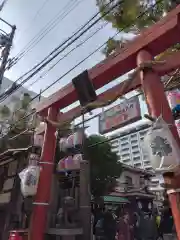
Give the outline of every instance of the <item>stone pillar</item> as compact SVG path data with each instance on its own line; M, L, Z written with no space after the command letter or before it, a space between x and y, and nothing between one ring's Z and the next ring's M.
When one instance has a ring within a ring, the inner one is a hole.
M90 175L89 162L85 160L82 160L80 164L80 214L82 223L83 231L83 240L90 240L91 238L91 207L90 203L91 199L90 188Z

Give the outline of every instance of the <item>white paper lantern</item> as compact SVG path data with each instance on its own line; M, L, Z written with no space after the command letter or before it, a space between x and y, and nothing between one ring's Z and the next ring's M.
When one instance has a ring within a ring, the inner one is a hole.
M29 166L21 172L20 171L19 176L21 180L21 191L23 196L25 197L32 196L36 195L38 186L39 179L40 173L40 167L38 166Z
M179 163L180 155L180 151L178 146L168 126L162 118L163 117L159 117L156 122L153 126L152 128L147 134L144 139L144 143L146 151L148 152L149 158L151 162L152 167L156 170L166 170L175 168Z
M80 147L82 145L83 137L83 132L81 131L76 131L67 138L67 148L71 149L72 148Z
M66 143L66 145L68 149L72 149L74 146L74 134L72 134L67 138Z
M69 170L74 170L75 166L74 165L74 161L72 156L68 156L65 160L65 169L71 171Z
M33 166L37 166L38 162L39 162L40 156L38 154L32 153L29 155L29 165Z
M82 160L82 154L76 154L75 156L74 154L73 161L74 165L74 169L75 169L79 170L80 168L80 163Z
M65 159L61 159L58 163L57 167L57 171L60 172L64 172L65 170Z
M78 147L78 146L82 145L83 137L83 131L78 131L74 133L74 137L73 142L74 147Z
M59 145L60 151L65 152L66 152L67 148L67 139L65 138L61 138L59 141Z
M44 139L44 136L35 134L34 137L34 145L37 146L42 147Z

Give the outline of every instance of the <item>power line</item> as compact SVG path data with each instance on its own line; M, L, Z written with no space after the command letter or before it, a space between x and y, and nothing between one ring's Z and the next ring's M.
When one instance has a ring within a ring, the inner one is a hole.
M67 53L62 57L55 63L46 71L39 77L29 85L26 87L30 87L32 86L48 74L55 66L69 55L74 51L85 43L101 30L106 26L107 26L108 23L106 23L104 24L93 33L89 36L83 41L78 44Z
M43 10L45 6L48 2L50 0L44 0L44 1L40 7L37 11L35 15L31 21L30 25L25 29L21 35L24 35L29 29L30 31L30 29L32 25L39 15L42 10ZM19 39L21 38L20 36Z
M41 93L42 96L42 92L43 93L55 84L61 79L65 76L67 75L78 66L90 57L96 52L102 48L107 42L107 41L99 47L78 63L72 68L60 77L54 82L48 86L48 87L43 90L42 90L40 94L37 94L33 99L32 97L31 102L35 99L40 96ZM159 0L145 11L142 13L137 17L136 18L133 22L133 23L127 25L121 30L117 32L109 39L113 39L118 34L123 31L127 28L134 25L136 20L140 18L145 14L151 9L155 7L156 5L162 1L163 0ZM35 111L33 111L33 112L29 114L24 116L24 117L17 121L8 128L10 129L14 126L16 126L16 123L35 113ZM120 53L120 52L116 55L114 56L118 56ZM17 111L21 109L21 108L17 110Z
M71 37L68 38L64 41L57 47L51 52L48 55L48 56L43 59L42 62L44 61L53 54L61 47L74 37L81 31L84 29L82 28L84 28L100 14L99 10L96 14L95 14L84 24L73 33ZM41 62L37 64L32 68L32 69L20 77L21 78L25 76L35 69L36 68L38 67ZM115 0L111 0L110 2L105 5L105 8L111 3ZM12 61L12 65L12 67L14 63ZM11 66L9 67L10 69L11 67ZM15 63L16 65L16 62Z
M18 54L12 59L15 59L14 62L11 67L15 65L19 61L30 51L51 31L55 28L60 21L61 21L67 16L79 5L82 0L81 0L78 2L73 0L74 2L71 0L64 8L69 7L69 4L71 4L71 2L74 4L74 3L76 4L71 6L70 7L69 11L68 8L66 13L65 10L60 12L57 16L53 21L51 20L36 36L32 38L28 44L21 50L19 54Z
M35 75L48 64L53 60L68 47L71 45L83 35L90 29L95 25L105 16L110 12L116 7L124 1L122 0L122 1L117 3L108 10L101 16L88 26L88 27L81 31L78 32L81 32L77 35L78 34L74 34L75 36L75 38L73 39L68 43L58 52L54 54L51 58L48 59L48 58L48 55L45 59L47 58L48 60L46 60L44 63L44 58L42 61L33 67L34 70L37 66L38 68L25 79L19 84L16 86L14 87L13 85L12 93L8 92L8 93L7 97L5 92L0 98L2 100L0 103L15 91L18 89L30 79ZM59 49L62 44L59 46L50 53L49 55L56 51L56 49ZM21 77L15 81L14 84L15 84L23 77ZM26 72L23 76L27 75L27 73ZM96 15L97 15L100 13L98 12ZM95 18L95 16L92 17ZM90 21L91 23L90 19L88 22ZM31 71L32 70L28 71L31 72ZM86 24L85 25L86 27ZM71 40L71 37L70 38ZM41 64L43 65L40 65Z
M79 33L92 21L99 15L99 11L91 17L88 21L79 28L69 37L65 40L46 56L42 61L37 64L27 72L20 77L15 81L15 83L17 82L27 75L34 70L41 64L46 60L58 50L74 37ZM110 5L108 4L110 3L106 4L106 6ZM111 0L113 1L115 0Z

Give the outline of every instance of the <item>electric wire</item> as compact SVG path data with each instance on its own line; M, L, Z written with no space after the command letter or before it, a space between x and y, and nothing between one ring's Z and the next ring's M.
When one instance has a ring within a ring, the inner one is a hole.
M46 5L50 0L44 0L44 1L40 7L37 11L35 15L31 21L30 25L25 29L21 35L23 35L30 30L30 29L32 25L39 15ZM21 37L18 38L21 39Z
M11 91L12 91L16 90L17 86L16 87L16 83L22 79L24 79L22 78L29 74L38 67L52 55L63 46L74 37L79 33L92 21L99 15L99 12L98 12L92 16L88 21L79 28L68 38L64 41L57 47L46 56L42 61L37 64L27 72L17 79L12 85L10 89L7 93L6 95L6 93L6 92L0 95L0 99L4 98L3 97L8 94L9 95ZM104 6L106 7L111 3L109 3ZM111 0L111 2L113 1L115 0Z
M43 93L55 84L61 79L68 74L78 66L90 57L96 52L102 48L107 42L106 40L106 42L101 45L101 46L97 48L86 57L75 65L75 66L68 71L60 77L54 82L48 86L48 87L41 91L41 95ZM134 23L128 24L122 29L116 32L117 33L113 35L110 39L112 39L127 28L134 25L137 19L141 18L143 15L155 6L160 2L163 0L160 0L158 1L145 11L138 16L133 22ZM33 115L31 114L35 114L35 108L32 113L30 113L17 121L8 128L9 130L14 126L16 126L16 123L26 118L27 117ZM40 94L37 94L33 99L32 97L31 102L38 97L39 97ZM115 57L119 55L120 54L122 53L120 51Z
M101 16L97 19L81 32L73 39L63 47L60 51L56 53L51 57L45 61L45 62L44 63L44 58L41 62L43 62L42 65L38 64L34 67L32 68L36 68L37 65L39 67L25 79L13 89L11 93L8 92L8 93L7 97L5 93L0 96L0 103L6 99L8 97L15 91L18 89L28 81L35 75L40 71L48 64L53 60L68 47L71 45L83 35L90 29L95 25L104 17L116 7L124 1L122 0L117 3L109 9ZM17 79L13 84L15 85L19 79ZM27 74L26 72L23 76ZM54 52L56 49L52 51ZM46 56L45 60L47 58ZM32 70L28 71L31 72L31 71ZM58 47L59 49L59 46Z
M80 47L94 36L96 35L94 34L96 34L106 26L107 26L108 23L107 22L101 26L93 33L84 40L83 41L79 43L67 53L62 57L48 69L40 76L34 81L29 85L28 84L27 88L31 87L40 80L48 74L58 63L64 59L74 51Z
M30 51L45 37L48 33L54 29L57 25L61 21L73 11L83 0L80 0L78 3L76 0L73 2L72 1L73 0L70 0L66 6L64 7L63 11L61 10L57 15L56 19L52 21L52 20L41 30L39 34L37 34L27 45L20 51L21 52L14 57L13 56L14 62L14 64L12 61L11 66L11 67L15 65L19 61ZM69 7L69 4L71 4L71 2L74 4L75 2L75 5L70 6L70 7L70 9L67 9L67 12L65 12L65 8L68 7Z
M93 55L96 52L102 48L107 42L106 40L106 42L92 52L85 58L82 60L67 72L64 74L54 82L48 86L48 87L41 91L41 93L36 95L35 97L31 99L31 103L34 100L47 90L55 84L61 79L68 74L83 62ZM119 31L110 38L113 39L118 34L125 29L125 28ZM145 13L150 9L146 10L147 11L142 13L136 18L139 18L145 14ZM27 115L26 115L21 119L24 119L34 113L34 112ZM132 25L132 24L130 25L129 23L126 28ZM161 0L158 2L163 1ZM20 110L19 108L17 111ZM118 55L117 53L116 57ZM19 122L21 120L20 118ZM153 6L154 8L154 5Z

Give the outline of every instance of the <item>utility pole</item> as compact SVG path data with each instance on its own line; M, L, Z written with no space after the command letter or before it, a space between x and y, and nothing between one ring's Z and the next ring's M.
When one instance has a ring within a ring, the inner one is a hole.
M1 87L4 75L4 73L6 69L6 67L8 60L9 55L13 40L15 34L16 26L13 26L11 25L3 19L1 17L0 20L7 24L7 25L11 27L11 31L8 37L8 35L2 35L7 39L4 45L4 47L2 55L2 59L0 67L0 89Z

